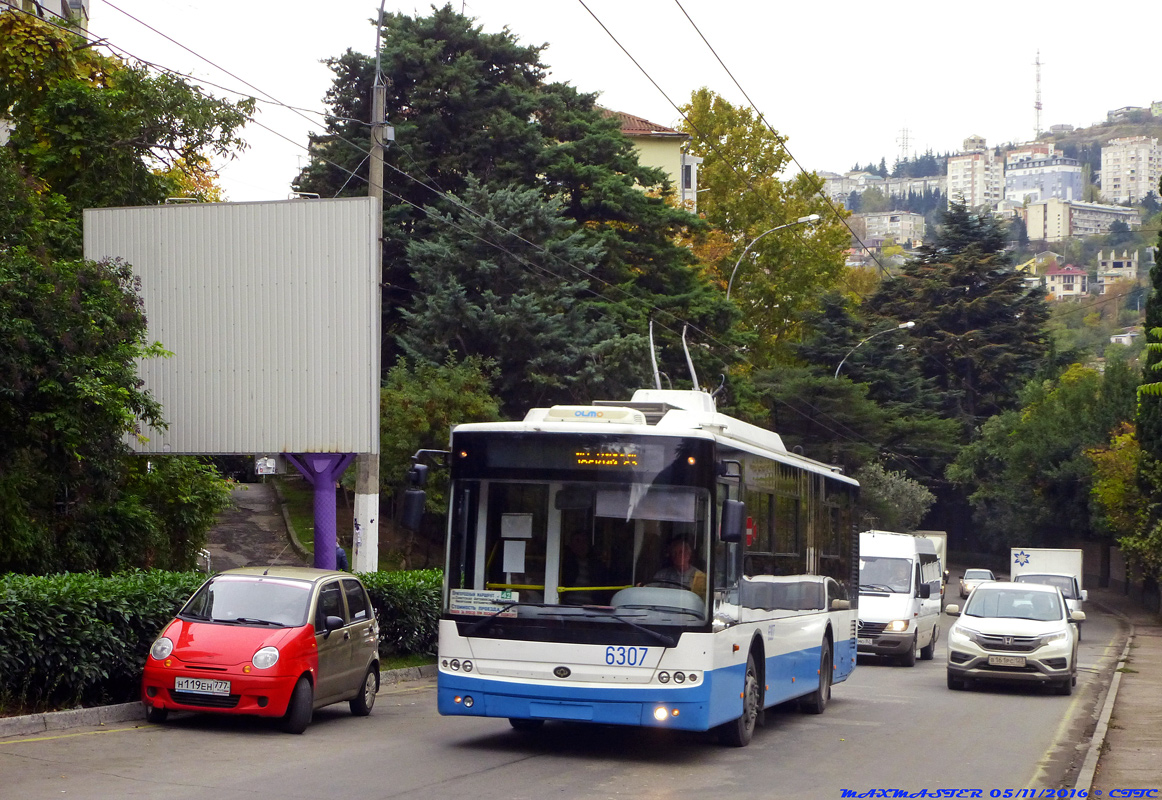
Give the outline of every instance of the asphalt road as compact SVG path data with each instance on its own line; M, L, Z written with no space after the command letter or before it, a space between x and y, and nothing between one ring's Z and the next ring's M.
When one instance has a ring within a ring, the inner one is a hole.
M863 659L850 680L835 687L832 704L822 717L776 710L746 749L724 748L710 735L551 723L533 735L512 731L504 719L441 718L435 711L434 679L384 688L370 718L352 718L344 704L321 710L304 736L285 735L267 721L241 718L173 715L165 726L129 723L0 740L0 796L7 798L188 798L234 800L275 797L444 798L703 798L842 797L843 790L976 788L984 791L1067 785L1085 753L1085 731L1098 696L1096 666L1110 652L1117 629L1115 621L1093 610L1085 626L1078 691L1070 698L1024 688L987 687L952 693L945 685L943 641L934 660L908 668Z

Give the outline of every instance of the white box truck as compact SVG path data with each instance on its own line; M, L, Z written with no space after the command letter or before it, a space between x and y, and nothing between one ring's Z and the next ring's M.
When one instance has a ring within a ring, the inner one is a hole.
M1012 581L1048 584L1059 587L1070 612L1083 610L1082 605L1088 594L1083 587L1083 551L1079 549L1012 547L1010 561L1010 576Z

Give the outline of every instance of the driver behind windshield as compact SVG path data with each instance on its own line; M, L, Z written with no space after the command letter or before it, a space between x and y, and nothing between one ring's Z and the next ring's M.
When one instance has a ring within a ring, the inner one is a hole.
M668 548L669 564L658 570L651 581L651 585L667 586L687 589L701 595L705 593L706 575L693 564L694 546L692 538L687 535L676 535L670 539Z

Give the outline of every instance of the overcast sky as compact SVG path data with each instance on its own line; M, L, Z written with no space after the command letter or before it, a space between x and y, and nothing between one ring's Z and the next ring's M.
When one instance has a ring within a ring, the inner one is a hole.
M1041 54L1041 129L1060 122L1082 127L1104 119L1107 110L1162 100L1157 67L1162 51L1150 34L1162 15L1153 1L1125 0L1112 7L1023 2L981 2L957 5L929 1L794 3L765 0L610 0L476 0L453 3L491 32L507 26L524 44L549 44L543 56L553 79L599 95L602 105L672 126L681 120L673 105L686 103L692 91L705 85L739 105L747 102L710 49L715 51L770 123L788 138L789 151L808 170L841 172L884 156L890 166L901 151L902 132L907 129L908 153L956 151L968 134L980 134L991 144L1029 140L1035 131L1036 58ZM378 0L90 0L90 32L137 57L230 89L320 113L332 73L319 61L348 49L373 54ZM256 124L244 131L251 148L222 170L221 183L230 201L284 199L304 159L308 132L323 130L320 116L261 103ZM387 10L427 14L431 3L388 3ZM203 83L216 96L236 98L235 94ZM1109 7L1113 18L1107 28L1099 15Z

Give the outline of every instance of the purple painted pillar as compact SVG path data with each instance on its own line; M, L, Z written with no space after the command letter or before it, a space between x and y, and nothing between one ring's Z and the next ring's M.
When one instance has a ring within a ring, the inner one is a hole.
M335 486L344 471L354 458L356 454L318 453L304 454L287 454L287 458L314 487L314 568L335 570L337 552Z

